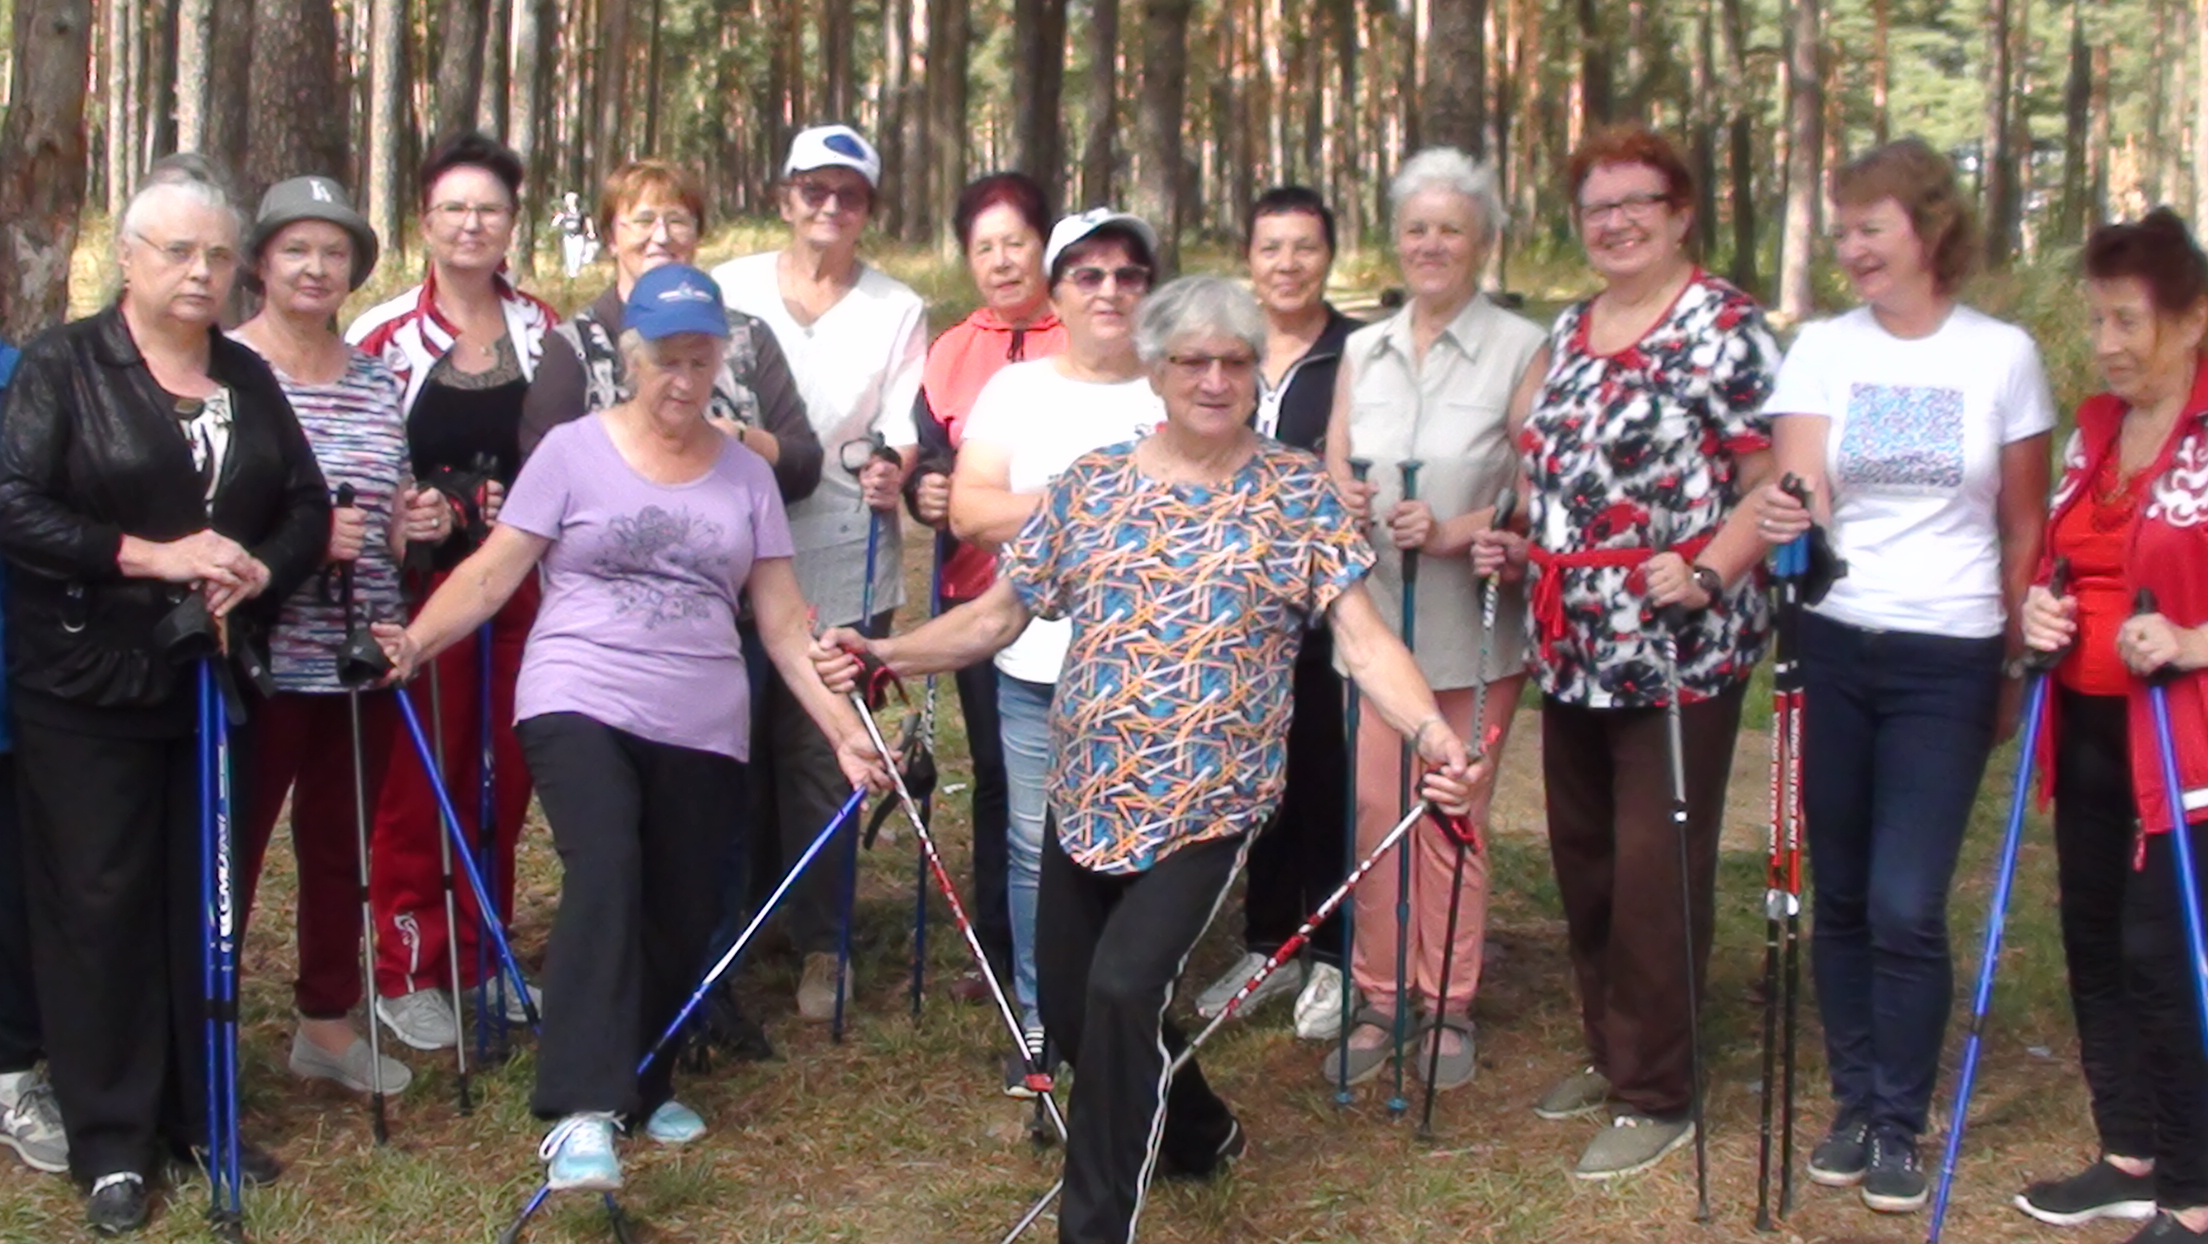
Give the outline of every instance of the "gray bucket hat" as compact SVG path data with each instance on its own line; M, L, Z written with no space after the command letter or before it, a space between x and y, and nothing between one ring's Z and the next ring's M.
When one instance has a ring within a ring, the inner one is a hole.
M308 175L277 182L265 192L247 242L247 260L253 269L257 269L262 249L270 239L288 225L307 220L325 221L343 228L354 240L354 252L350 288L357 291L366 281L377 263L379 246L376 234L367 221L354 209L341 185L326 176Z

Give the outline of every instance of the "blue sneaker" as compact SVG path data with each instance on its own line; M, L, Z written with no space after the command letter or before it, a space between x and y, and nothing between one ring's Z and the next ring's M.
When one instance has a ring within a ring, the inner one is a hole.
M670 1099L655 1109L647 1121L645 1130L650 1139L663 1145L681 1145L703 1138L708 1128L699 1114L682 1103Z
M557 1123L540 1146L540 1158L548 1163L547 1184L552 1191L578 1190L615 1191L622 1186L621 1170L613 1148L615 1120L611 1113L596 1112L571 1115Z

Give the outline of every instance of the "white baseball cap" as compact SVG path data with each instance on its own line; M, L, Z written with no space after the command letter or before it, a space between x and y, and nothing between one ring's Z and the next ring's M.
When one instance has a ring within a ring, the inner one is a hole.
M1154 258L1160 241L1153 227L1138 216L1106 207L1097 207L1081 213L1063 218L1052 228L1046 247L1043 264L1046 274L1053 274L1058 258L1067 249L1108 225L1120 225L1138 236Z
M783 168L784 176L826 167L845 167L859 172L873 189L880 187L881 159L875 148L852 127L836 124L807 128L795 136Z

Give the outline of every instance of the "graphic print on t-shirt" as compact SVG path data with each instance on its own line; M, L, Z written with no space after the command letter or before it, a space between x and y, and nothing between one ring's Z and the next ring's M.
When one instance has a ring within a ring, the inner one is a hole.
M1839 457L1840 472L1848 488L1921 494L1951 492L1962 488L1965 468L1964 397L1961 389L1939 386L1856 383L1851 386Z
M646 628L655 628L663 623L703 618L710 612L707 600L696 592L680 590L681 586L702 581L711 585L725 580L728 555L723 529L719 523L696 517L687 508L672 510L649 504L634 514L615 518L609 523L605 547L596 559L594 570L609 581L623 616L643 612Z

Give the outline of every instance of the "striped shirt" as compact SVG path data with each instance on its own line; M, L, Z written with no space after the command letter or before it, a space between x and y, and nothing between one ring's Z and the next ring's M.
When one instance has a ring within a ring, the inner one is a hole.
M307 384L276 370L276 376L295 412L334 496L342 485L353 485L355 506L367 512L367 537L354 571L356 606L362 622L404 620L398 570L389 542L395 496L411 477L401 399L403 388L394 373L379 360L354 348L346 373L335 383ZM335 571L308 579L283 605L270 640L272 674L280 692L335 692L343 689L336 676L336 655L346 635L346 622Z

